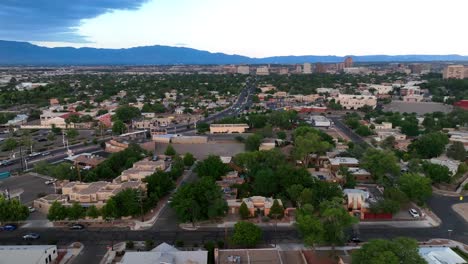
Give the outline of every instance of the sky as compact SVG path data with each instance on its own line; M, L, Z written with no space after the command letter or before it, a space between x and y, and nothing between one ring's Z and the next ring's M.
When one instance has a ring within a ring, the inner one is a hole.
M468 35L466 31L466 13L468 9L468 1L463 0L281 0L0 0L0 39L6 40L27 41L41 46L54 47L61 46L111 48L125 48L154 45L182 46L215 52L259 57L293 55L366 55L385 54L392 55L415 54L451 54L468 55Z

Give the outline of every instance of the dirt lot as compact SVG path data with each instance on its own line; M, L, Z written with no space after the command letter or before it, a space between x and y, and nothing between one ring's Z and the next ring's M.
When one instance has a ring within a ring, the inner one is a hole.
M461 204L456 204L451 207L454 209L455 213L456 212L461 216L463 217L466 222L468 222L468 203L459 203Z
M244 144L233 141L222 141L224 142L209 141L208 143L202 144L172 144L174 148L179 154L183 154L188 152L193 154L197 159L202 159L206 158L210 154L222 156L234 156L239 153L244 152ZM166 149L168 144L164 143L156 143L156 154L163 154ZM144 148L150 150L154 150L154 141L149 143L145 144Z

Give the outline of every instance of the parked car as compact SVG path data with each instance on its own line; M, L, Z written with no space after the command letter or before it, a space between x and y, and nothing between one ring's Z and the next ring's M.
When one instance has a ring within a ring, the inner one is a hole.
M420 216L418 212L417 213L416 209L412 208L410 209L409 210L409 214L414 218L419 218Z
M8 166L13 164L13 161L9 160L5 160L0 162L0 166Z
M46 151L42 153L42 156L47 156L51 154L51 152L50 151Z
M84 225L80 224L74 224L69 227L71 230L82 230L86 227Z
M28 209L30 213L32 213L36 211L36 209L34 207L30 206L29 205Z
M35 157L41 155L41 153L39 152L34 152L30 154L29 153L28 157Z
M357 236L353 236L347 241L350 243L359 243L364 242Z
M57 180L56 179L53 179L45 181L45 184L48 185L55 183Z
M23 236L24 241L25 240L35 240L40 238L40 235L36 233L29 233Z
M13 224L6 224L8 225L4 225L1 229L5 231L13 231L17 229L17 226Z

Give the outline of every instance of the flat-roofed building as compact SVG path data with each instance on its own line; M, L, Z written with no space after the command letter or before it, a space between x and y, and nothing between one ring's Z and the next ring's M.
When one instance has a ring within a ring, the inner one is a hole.
M367 95L359 95L343 94L339 94L337 98L334 99L344 107L342 108L349 109L359 109L367 105L368 106L372 107L373 109L376 107L377 103L377 99L375 96Z
M250 216L255 216L255 212L258 210L262 211L264 215L269 215L270 211L271 208L274 202L274 200L278 200L279 205L283 206L282 205L282 201L279 199L274 199L270 197L256 196L251 196L253 197L244 198L240 200L227 200L228 205L230 214L238 214L239 212L239 208L243 202L244 203L245 203L250 212Z
M119 263L122 264L204 264L208 263L208 251L204 250L187 251L183 251L176 248L166 243L163 243L149 251L130 252L126 251Z
M164 171L166 168L166 162L163 160L152 161L148 160L140 160L142 161L135 162L132 167L128 169L123 171L120 176L115 179L114 178L114 182L118 183L120 182L135 181L140 181L156 172L158 170Z
M7 245L3 246L0 246L0 263L10 264L26 264L30 263L39 264L49 264L56 263L58 256L58 250L56 245Z
M304 63L303 68L303 73L306 74L311 74L312 72L312 64L310 63Z
M245 133L248 128L249 128L248 124L211 124L210 127L210 132L211 134L224 133L229 133L227 134L234 133Z
M309 117L309 119L308 123L315 127L330 127L331 125L331 121L327 118L325 116L317 115L313 115Z
M102 207L106 203L108 199L120 192L126 189L138 189L145 190L145 184L141 182L137 181L133 182L113 183L102 181L89 183L79 182L70 182L66 184L62 187L62 195L68 196L68 202L77 202L83 205L95 205L98 207Z
M261 66L256 69L256 74L259 75L269 75L269 67L267 66Z
M449 78L456 79L461 79L468 78L468 76L465 76L465 69L468 68L463 65L450 65L446 67L445 67L443 71L443 78L446 79L451 79Z
M389 92L393 91L393 86L391 85L379 85L373 84L369 86L369 89L374 89L376 92L376 94L380 94L380 95L384 94L388 94Z
M247 75L250 74L250 70L249 66L243 65L239 66L237 68L237 73L239 74L243 74Z
M308 263L300 250L282 250L278 248L266 248L262 249L215 249L214 256L215 254L215 264L262 264L266 263L273 264L287 264L291 263L298 264L304 264Z
M333 158L329 158L329 161L331 168L332 171L337 171L341 165L349 168L352 167L359 167L359 160L355 159L357 158L347 157L337 157Z

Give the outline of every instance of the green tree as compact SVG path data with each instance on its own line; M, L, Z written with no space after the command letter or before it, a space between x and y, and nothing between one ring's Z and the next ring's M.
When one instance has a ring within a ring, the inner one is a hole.
M386 240L380 239L372 240L365 244L359 249L353 252L352 257L352 263L355 264L422 264L427 262L418 254L419 247L417 241L413 239L400 237L392 240Z
M172 144L169 144L166 149L164 154L168 156L175 156L177 153L175 149L173 148Z
M116 201L112 198L110 198L102 208L101 210L103 218L117 218L119 215L118 209Z
M231 239L233 244L240 246L247 247L253 247L257 245L260 241L262 237L262 231L259 227L252 223L248 222L239 222L234 225L234 231Z
M314 153L318 155L324 153L333 147L327 141L323 141L318 134L312 133L308 133L303 136L295 136L294 141L294 147L292 153L294 158L302 161L304 166L308 167L310 160L310 154Z
M293 184L287 188L287 193L290 199L293 203L295 205L296 205L302 192L304 188L304 186L300 184Z
M278 183L275 179L275 174L272 170L267 168L268 169L263 169L256 172L254 178L253 188L253 192L257 195L266 196L271 196L276 193L278 192Z
M345 180L345 184L343 186L344 188L348 188L353 189L356 185L356 179L355 177L349 170L346 166L340 166L339 169L340 176L341 174Z
M398 161L396 157L393 152L385 151L369 148L364 154L361 163L363 168L367 169L372 175L377 182L381 182L384 176L388 174L395 176L399 173L400 169L398 165Z
M18 147L18 141L12 138L9 138L5 140L2 145L2 151L10 151Z
M359 125L357 129L355 131L357 134L364 137L369 136L373 134L373 131L368 127L364 125Z
M117 121L113 122L112 128L112 132L118 135L120 135L126 132L127 128L123 121L119 120L115 120Z
M394 149L394 148L396 141L394 136L390 136L386 138L380 143L380 146L385 149Z
M301 235L303 241L306 245L314 247L315 244L320 243L324 241L325 230L323 225L319 218L314 215L313 212L304 209L300 209L297 214L295 226Z
M57 135L62 133L62 129L58 127L54 126L56 125L54 123L51 128L51 132Z
M183 161L185 166L189 167L193 165L195 161L195 159L193 155L193 154L190 153L186 153L184 156Z
M440 132L434 132L423 135L415 141L409 146L409 150L414 151L422 158L428 159L439 156L444 152L445 148L449 141L447 135Z
M250 217L250 212L246 204L244 203L246 202L242 202L239 208L239 214L241 218L242 219L246 219Z
M27 207L22 204L21 203L18 199L14 199L8 200L2 195L0 195L0 222L10 222L23 221L27 219L29 215L29 211Z
M86 212L85 210L79 203L75 202L74 202L70 208L68 208L67 213L69 219L72 220L77 220L83 218L84 218Z
M115 113L116 117L123 122L127 123L128 122L135 118L140 116L140 111L138 108L126 105L118 107Z
M215 155L209 155L207 158L200 162L200 160L197 164L195 168L195 172L197 173L199 177L209 177L216 180L220 179L220 177L225 175L229 170L228 166L222 162L220 157Z
M401 126L401 132L406 135L410 137L414 137L419 135L419 131L418 122L415 118L415 120L405 121Z
M91 205L86 211L86 216L91 217L89 218L95 219L99 217L100 213L100 212L95 205Z
M175 184L170 174L162 171L158 171L153 174L145 178L144 180L147 184L147 194L150 199L153 199L152 202L155 203L161 198L167 194L172 190L175 188Z
M283 218L284 214L284 207L279 203L278 199L275 199L271 208L270 207L270 212L269 216L276 219L279 219Z
M461 161L465 161L466 159L467 153L464 146L462 142L455 141L452 145L451 144L447 150L447 156L453 159Z
M407 173L400 176L399 181L399 185L401 190L406 194L408 198L419 203L423 203L426 199L430 197L432 193L431 181L429 178L416 174L411 173Z
M194 225L196 221L218 218L225 215L228 209L226 201L223 198L221 191L211 177L203 177L203 178L193 183L186 184L180 187L174 195L170 205L175 210L178 220L182 222L192 222Z
M68 215L68 209L57 201L54 201L49 209L47 217L49 221L57 221L66 219Z
M354 224L358 222L356 218L350 215L347 210L344 209L341 202L341 198L338 198L320 203L320 217L321 217L325 232L324 233L324 241L329 243L333 245L340 244L344 243L346 239L345 230L352 226Z
M427 177L431 179L433 183L439 183L443 182L448 183L451 181L452 174L450 170L445 166L436 164L433 164L428 162L424 162L423 165L423 170Z
M245 147L246 151L257 151L259 148L261 144L262 138L263 137L257 134L255 134L250 136L245 139Z
M279 138L277 139L285 140L287 138L287 134L283 131L278 131L276 134L276 136Z
M197 123L196 128L197 128L197 132L201 134L203 134L209 131L210 129L210 125L206 123L200 122L202 123Z
M68 129L66 132L66 137L69 139L73 139L79 136L79 134L77 130L75 129Z
M52 142L55 141L56 137L54 133L50 132L47 134L47 140Z

